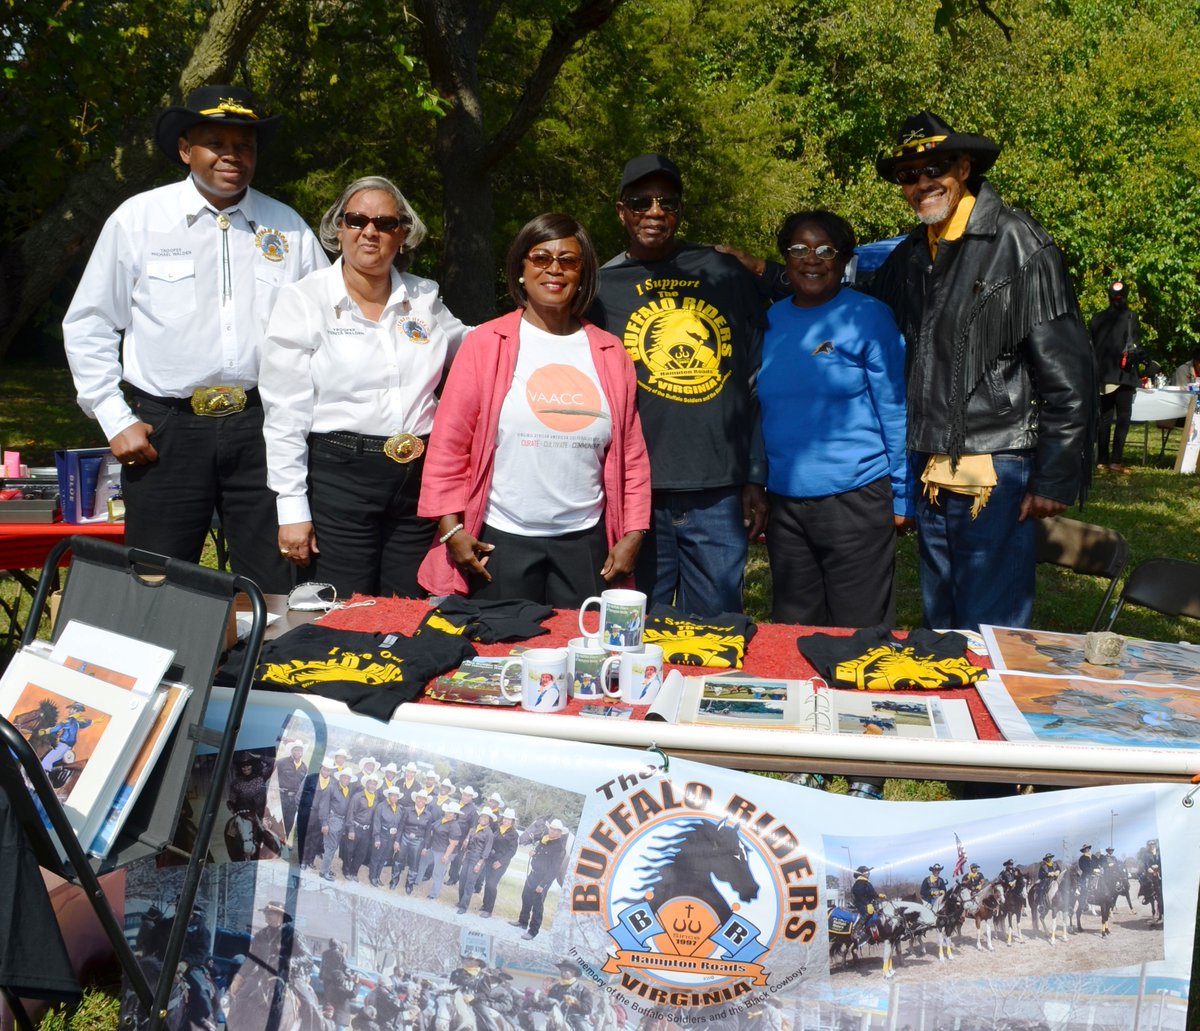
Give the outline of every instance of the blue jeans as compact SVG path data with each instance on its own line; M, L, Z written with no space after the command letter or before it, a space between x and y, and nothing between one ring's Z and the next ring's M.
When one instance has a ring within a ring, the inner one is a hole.
M981 623L1025 628L1030 623L1035 587L1035 552L1033 520L1018 522L1019 509L1033 468L1034 454L1030 451L998 452L992 455L998 481L986 506L973 521L970 514L973 498L942 489L934 506L923 493L918 502L916 518L919 537L919 569L926 627L977 630ZM928 455L915 454L916 474L923 470Z
M639 555L636 576L637 588L647 595L649 605L670 604L687 613L702 616L714 616L723 612L742 613L742 591L748 544L742 509L742 490L741 486L698 491L653 491L653 528Z

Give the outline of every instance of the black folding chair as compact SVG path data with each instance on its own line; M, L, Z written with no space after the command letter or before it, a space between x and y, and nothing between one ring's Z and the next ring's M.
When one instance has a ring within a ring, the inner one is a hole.
M1037 562L1057 565L1079 574L1107 579L1107 588L1088 630L1094 631L1099 627L1113 596L1117 582L1127 565L1129 556L1129 546L1125 538L1116 530L1063 517L1057 516L1035 521L1035 545Z
M1105 628L1111 630L1124 606L1130 604L1142 606L1172 617L1184 616L1200 620L1200 564L1171 558L1154 558L1139 564L1129 576Z
M189 921L175 919L165 948L159 982L151 987L101 889L96 876L170 849L188 860L175 913L189 914L195 901L267 622L265 601L257 585L248 579L150 553L79 536L65 539L48 555L22 643L32 644L62 555L70 548L71 563L59 607L54 636L72 619L173 649L181 681L193 688L186 709L108 855L102 861L86 855L31 746L9 721L0 720L0 788L7 793L42 866L82 886L145 1013L150 1031L161 1028ZM248 639L249 656L238 678L224 728L220 732L203 726L211 686L224 645L226 631L238 594L249 597L252 621ZM195 840L183 851L173 840L198 746L213 747L217 753L212 782L199 810ZM22 778L23 771L53 826L47 829ZM19 1001L11 1008L23 1029L31 1025Z

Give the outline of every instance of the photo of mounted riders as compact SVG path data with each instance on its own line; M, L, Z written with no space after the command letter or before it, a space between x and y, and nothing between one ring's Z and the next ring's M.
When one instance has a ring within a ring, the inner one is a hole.
M239 749L232 759L225 787L225 809L209 850L214 863L272 860L298 871L304 893L336 887L368 897L378 897L432 917L451 912L489 933L527 942L552 929L561 902L566 865L583 808L583 796L506 772L400 745L386 738L322 728L323 754L316 749L317 736L307 715L290 714L274 748ZM184 843L196 833L187 818L210 784L215 756L197 758L177 839Z
M263 1031L329 1031L338 1028L360 1031L517 1031L618 1031L628 1016L607 994L587 982L576 960L550 957L540 945L466 929L460 921L410 913L382 895L333 888L313 899L281 863L227 864L207 867L195 905L189 914L180 972L169 1000L167 1026L173 1031ZM124 931L139 961L153 977L177 915L173 908L182 880L182 869L161 870L150 860L130 867ZM123 1001L123 1016L134 1011L135 999L129 991Z
M1020 822L999 815L974 821L960 820L942 830L884 837L824 836L831 981L835 986L872 978L922 983L930 978L993 981L1091 971L1111 971L1164 958L1162 875L1153 795L1145 791L1144 797L1126 795L1111 806L1095 799L1088 806L1051 804L1028 812Z

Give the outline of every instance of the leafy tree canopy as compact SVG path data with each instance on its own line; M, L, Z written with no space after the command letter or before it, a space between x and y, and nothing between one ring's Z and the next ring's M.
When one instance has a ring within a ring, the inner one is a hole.
M450 305L502 304L498 262L517 228L538 212L564 208L588 224L603 256L625 245L612 205L622 162L645 149L670 153L686 173L684 234L696 241L727 241L766 255L783 215L800 207L825 206L847 216L863 240L892 235L912 223L899 191L875 177L872 160L907 115L928 106L959 128L991 134L1005 149L989 178L1003 196L1045 224L1067 255L1086 315L1103 307L1109 278L1127 278L1150 346L1163 363L1181 359L1200 339L1200 292L1195 255L1200 94L1200 16L1190 0L1055 0L917 0L626 0L603 5L585 0L498 0L483 6L448 0L286 0L273 4L232 65L234 75L287 115L285 127L262 162L258 183L315 220L348 178L374 172L394 177L433 230L416 270L442 280ZM86 0L0 0L0 42L6 60L0 93L12 118L0 134L0 216L4 245L1 285L21 287L9 257L25 235L61 214L60 202L96 166L111 167L123 148L145 147L145 121L177 92L178 77L211 20L240 0L93 3ZM546 54L559 43L567 56L531 119L513 122L538 91ZM69 264L36 316L51 333L74 284ZM462 30L440 35L430 29L435 15ZM169 179L176 172L159 161L148 178ZM85 256L96 226L74 246Z

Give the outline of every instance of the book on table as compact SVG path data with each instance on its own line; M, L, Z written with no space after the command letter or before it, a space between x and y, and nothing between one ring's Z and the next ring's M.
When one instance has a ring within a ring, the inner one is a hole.
M500 690L500 669L515 656L511 655L498 657L479 656L462 663L456 670L438 677L426 690L427 697L441 702L499 707L516 707L520 702L505 697Z
M646 719L685 724L908 738L974 740L977 736L965 701L929 695L887 694L829 689L818 681L755 677L738 674L720 674L667 680Z

